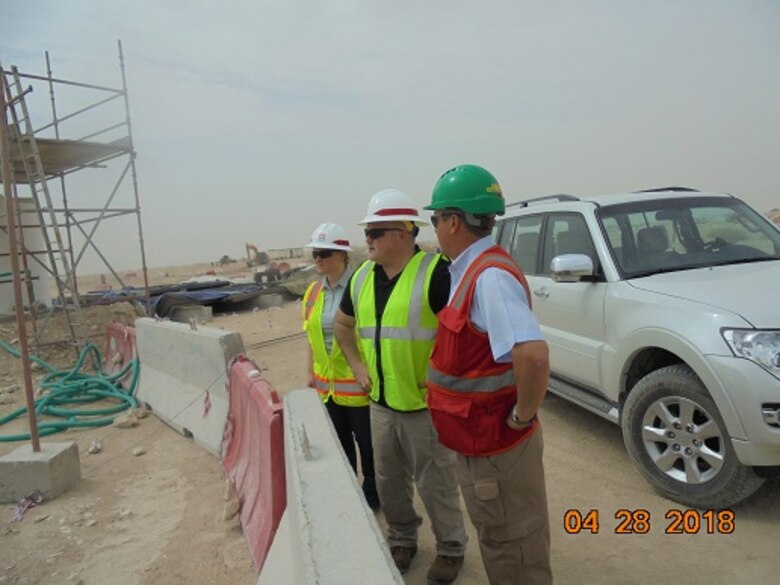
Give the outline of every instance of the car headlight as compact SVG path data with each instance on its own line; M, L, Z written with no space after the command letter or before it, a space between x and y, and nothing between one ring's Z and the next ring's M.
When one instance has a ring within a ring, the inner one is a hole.
M725 340L735 355L753 361L776 376L780 378L780 330L727 329L723 329L722 334Z

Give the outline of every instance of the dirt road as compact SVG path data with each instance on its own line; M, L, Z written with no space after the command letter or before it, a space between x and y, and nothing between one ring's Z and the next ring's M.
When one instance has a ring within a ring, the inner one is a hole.
M137 428L124 430L111 428L67 433L56 438L79 442L84 478L74 489L54 500L29 510L22 523L8 524L14 506L0 506L0 584L125 584L184 583L191 585L222 583L254 583L255 576L239 526L222 521L222 484L220 463L187 439L150 417ZM733 533L727 517L708 518L691 511L685 517L689 534L667 534L677 514L682 518L686 509L656 495L627 458L617 427L550 395L544 406L545 455L552 528L553 565L557 583L614 585L683 582L687 585L775 582L775 557L780 535L780 480L769 481L752 499L734 509ZM218 317L209 326L240 331L249 353L280 393L304 386L305 339L300 336L299 306L288 302L283 308ZM421 549L406 580L409 585L424 584L427 567L434 553L427 519L421 529ZM474 531L459 585L485 584ZM0 356L0 389L21 383L17 367ZM96 456L85 453L94 437L102 440L105 450ZM585 519L591 510L590 521L577 531L577 519ZM0 455L16 446L0 442ZM18 391L9 394L19 405L24 398ZM594 513L599 519L598 533L592 533ZM133 456L134 447L144 447L146 454ZM0 416L16 404L0 405ZM564 518L569 511L569 530L564 529ZM622 521L625 533L615 533Z

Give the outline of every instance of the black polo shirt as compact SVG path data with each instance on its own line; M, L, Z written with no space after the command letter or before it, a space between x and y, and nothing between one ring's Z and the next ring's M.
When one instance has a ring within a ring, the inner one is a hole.
M377 370L380 386L378 403L389 408L384 398L384 380L382 370L381 351L379 340L383 313L390 295L400 278L402 272L390 280L381 265L375 264L373 268L374 274L374 288L377 326L376 330L375 347L377 354ZM449 267L450 261L441 255L434 268L431 278L428 294L428 301L432 311L436 314L447 305L450 292L450 278ZM355 316L354 305L351 296L351 281L354 277L354 273L342 298L339 308L343 313L351 317ZM415 252L419 252L420 248L416 247Z

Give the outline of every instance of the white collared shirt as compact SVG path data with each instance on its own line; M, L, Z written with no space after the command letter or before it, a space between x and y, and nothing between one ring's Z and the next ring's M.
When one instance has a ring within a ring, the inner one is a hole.
M478 277L469 317L473 325L480 331L487 332L493 356L497 362L504 363L511 361L511 349L518 343L543 339L537 319L530 310L525 290L513 275L504 270L495 267L491 267L484 270ZM492 236L487 236L475 242L454 259L449 267L451 278L450 300L460 284L467 270L477 257L494 244Z

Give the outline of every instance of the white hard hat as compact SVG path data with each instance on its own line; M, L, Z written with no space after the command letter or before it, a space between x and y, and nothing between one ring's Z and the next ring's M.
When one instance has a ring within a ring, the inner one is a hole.
M366 217L357 225L364 225L369 223L382 222L410 221L419 226L424 226L428 224L421 219L417 206L410 196L397 189L384 189L374 194L369 203Z
M305 247L321 249L326 249L346 251L352 251L345 230L341 225L334 223L323 223L316 228L312 234L311 240Z

